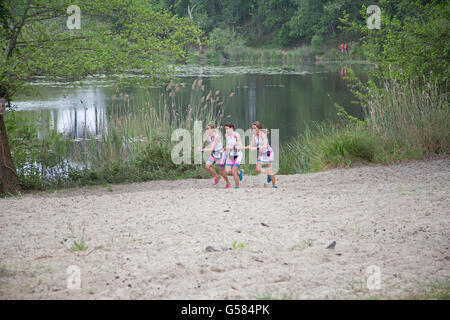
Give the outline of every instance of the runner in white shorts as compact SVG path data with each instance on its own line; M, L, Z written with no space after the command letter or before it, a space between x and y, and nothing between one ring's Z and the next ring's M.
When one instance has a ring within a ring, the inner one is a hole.
M210 152L211 154L205 165L205 169L212 173L215 178L213 184L216 185L219 181L221 176L225 179L226 183L226 188L230 188L230 183L227 176L224 171L225 164L226 158L226 153L223 147L221 136L219 132L215 128L214 124L208 124L206 127L206 132L208 135L209 147L202 149L200 147L200 151L206 152ZM219 174L217 174L213 167L214 162L218 164L218 170Z
M243 170L239 168L241 164L243 157L243 146L241 138L239 134L234 131L234 125L229 122L224 125L226 132L226 152L227 156L225 166L225 171L227 175L233 175L235 182L235 189L239 189L239 183L242 179L243 174Z
M272 170L272 165L274 158L274 154L273 150L269 144L267 135L266 131L263 126L259 121L252 122L252 129L254 133L251 142L251 144L244 149L257 150L258 152L258 157L256 167L256 171L259 173L267 173L267 181L268 183L272 182L272 188L277 188L275 181L275 176ZM263 164L267 166L266 170L262 168Z

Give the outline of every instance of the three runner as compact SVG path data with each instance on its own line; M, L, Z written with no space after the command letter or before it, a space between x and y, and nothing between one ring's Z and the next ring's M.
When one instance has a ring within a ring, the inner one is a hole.
M226 133L226 146L224 150L221 138L212 124L207 124L206 131L209 136L209 147L200 150L206 152L211 152L211 155L204 167L215 177L213 184L217 184L221 176L226 180L226 188L230 188L230 183L227 176L232 175L235 181L235 188L239 190L240 182L243 177L243 171L240 167L243 156L243 150L257 150L258 156L256 167L256 172L267 174L267 183L272 182L272 188L277 188L275 182L275 176L272 170L272 165L274 157L274 153L269 143L267 135L267 131L260 122L256 121L252 123L253 135L249 146L244 147L242 141L241 136L235 131L235 127L231 122L227 122L224 126ZM211 166L217 161L219 168L218 167L219 175ZM263 165L267 166L263 170ZM225 165L225 173L223 169Z

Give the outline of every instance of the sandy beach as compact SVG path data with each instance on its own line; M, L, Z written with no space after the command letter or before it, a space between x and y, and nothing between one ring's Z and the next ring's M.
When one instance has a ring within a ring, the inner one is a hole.
M213 187L211 179L163 181L95 187L37 193L0 199L0 299L257 299L347 299L379 296L397 298L431 283L450 279L450 157L444 156L425 161L409 161L387 166L368 166L300 175L278 176L278 189L264 188L265 176L244 176L241 189L225 189L223 180ZM68 286L70 265L80 272L80 289ZM72 250L75 241L80 242L83 237L85 244L84 250ZM379 278L379 289L367 285ZM335 240L335 249L325 249Z

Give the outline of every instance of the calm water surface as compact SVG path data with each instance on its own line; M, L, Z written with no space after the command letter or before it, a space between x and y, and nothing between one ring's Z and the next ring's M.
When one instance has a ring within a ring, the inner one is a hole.
M363 117L362 107L351 103L354 98L347 87L343 75L345 68L335 63L324 63L282 67L236 66L232 67L196 66L192 65L176 67L174 82L181 84L176 99L178 105L185 106L189 104L192 93L191 86L194 81L202 79L205 92L220 90L220 95L224 98L226 107L224 121L232 121L237 128L249 129L252 121L259 120L268 128L279 129L281 143L302 133L306 125L313 121L320 122L326 119L336 120L335 101L344 107L348 113L359 118ZM142 88L122 89L115 95L116 89L114 84L107 79L87 79L81 86L40 81L32 83L38 94L29 96L19 96L14 103L18 110L36 123L41 136L54 129L71 139L93 137L108 129L108 116L118 99L122 104L120 113L124 116L140 109L135 106L151 105L157 107L161 104L161 94L165 94L165 87L154 87L147 91ZM366 65L351 65L356 74L364 76L370 66ZM228 97L233 91L235 96Z

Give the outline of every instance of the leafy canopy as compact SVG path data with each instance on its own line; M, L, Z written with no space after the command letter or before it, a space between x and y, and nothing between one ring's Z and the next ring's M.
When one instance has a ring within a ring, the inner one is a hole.
M0 10L0 94L10 100L13 95L24 86L25 82L37 76L45 76L47 80L62 81L77 81L91 75L105 75L121 83L150 85L164 78L170 69L168 64L185 59L187 46L193 43L201 33L187 18L180 18L154 6L154 1L142 0L76 0L17 0L1 2ZM81 12L81 29L71 29L67 28L67 20L72 13L67 14L67 8L71 5L77 5ZM135 75L133 77L123 77L124 73Z

